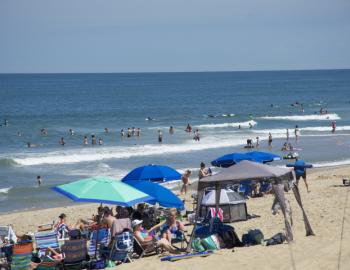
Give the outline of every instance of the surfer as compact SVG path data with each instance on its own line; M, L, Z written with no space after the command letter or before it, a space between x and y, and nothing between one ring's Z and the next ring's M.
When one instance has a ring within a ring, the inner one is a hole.
M40 187L42 183L42 179L40 175L38 175L37 178L37 183L39 187Z

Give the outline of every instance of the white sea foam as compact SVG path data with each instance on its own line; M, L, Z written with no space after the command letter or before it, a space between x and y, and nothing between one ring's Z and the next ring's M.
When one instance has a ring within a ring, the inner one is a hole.
M346 160L332 161L328 161L316 163L313 164L314 167L332 167L345 165L349 165L350 163L350 159L344 159Z
M317 126L315 127L305 127L299 128L301 132L305 131L314 132L331 132L332 129L331 126ZM263 134L267 134L271 132L271 134L286 134L286 129L260 129L262 130L257 129L253 129L252 132L255 133ZM350 131L350 126L337 126L336 131ZM294 128L289 128L289 130L290 136L294 136Z
M33 154L29 156L16 157L14 160L17 164L24 166L47 164L57 164L74 163L95 161L109 159L125 159L133 157L180 153L210 149L224 147L237 146L245 143L245 140L240 138L227 138L217 137L205 137L199 142L195 142L191 140L185 142L181 144L146 145L132 146L127 147L123 146L117 147L106 147L98 149L88 149L74 150L60 151L43 154Z
M7 194L12 188L13 187L9 187L5 188L0 188L0 194Z
M330 114L325 114L301 115L281 116L267 116L259 117L260 119L271 120L280 120L299 121L300 121L321 120L338 120L342 119L335 113L332 113Z
M256 126L257 124L257 122L253 120L250 121L240 122L227 123L211 124L207 124L199 125L198 128L201 129L205 129L222 128L233 127L237 127L241 126L243 128L249 128L250 126L249 124L253 125L251 126Z

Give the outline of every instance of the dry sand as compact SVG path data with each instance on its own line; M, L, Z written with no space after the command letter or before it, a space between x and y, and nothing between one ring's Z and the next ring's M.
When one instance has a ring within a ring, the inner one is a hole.
M345 206L346 198L350 192L350 187L341 186L343 178L350 178L350 166L318 169L309 170L308 179L311 193L306 193L304 183L300 183L300 187L303 203L316 236L305 237L305 231L301 212L291 192L286 195L292 205L294 224L293 229L295 242L291 245L286 244L268 247L264 246L258 246L239 248L235 248L234 252L230 250L221 250L206 258L195 258L174 262L160 262L159 256L152 256L119 266L116 269L132 269L136 270L159 269L180 269L184 270L189 269L213 270L228 269L325 269L330 270L335 269L350 269L350 197ZM38 224L47 223L55 219L62 211L68 215L68 223L73 223L79 217L89 217L96 209L96 204L90 205L81 205L48 209L37 211L19 212L0 215L0 225L12 224L17 233L33 232ZM273 199L272 195L261 198L248 199L247 204L249 213L260 215L260 218L255 218L248 221L233 223L239 237L250 229L257 228L261 229L266 238L284 230L284 224L282 215L273 216L270 210ZM343 239L341 242L341 234L342 224L344 225ZM338 261L341 248L340 268L338 268Z

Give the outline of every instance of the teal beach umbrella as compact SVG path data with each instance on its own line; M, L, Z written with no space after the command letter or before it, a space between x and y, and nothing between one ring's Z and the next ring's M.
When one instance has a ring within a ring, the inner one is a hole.
M140 191L133 187L115 179L107 177L98 176L98 177L89 178L80 180L66 184L61 185L53 188L53 190L64 195L77 202L90 202L111 204L123 206L132 206L138 203L150 201L154 200L154 198L145 193Z

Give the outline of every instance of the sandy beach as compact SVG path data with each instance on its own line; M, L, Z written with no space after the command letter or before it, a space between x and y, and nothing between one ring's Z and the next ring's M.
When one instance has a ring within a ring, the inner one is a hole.
M239 248L233 250L221 250L206 258L195 258L174 262L161 262L158 256L152 256L135 261L131 264L126 264L116 267L120 269L217 269L292 269L295 264L295 269L349 269L350 259L350 243L349 198L345 206L346 198L350 192L350 188L341 186L343 178L350 178L350 165L342 167L332 167L309 170L308 179L311 192L307 193L303 182L299 183L305 209L316 236L305 237L305 232L300 209L297 205L292 193L286 194L292 205L294 223L293 230L295 242L291 245L286 244L274 246L258 246ZM89 204L22 212L9 213L0 216L1 224L12 224L17 233L34 232L37 225L54 221L61 212L66 213L68 217L68 223L73 223L80 217L90 217L98 205ZM261 229L267 239L279 232L284 232L284 225L282 215L273 216L270 211L273 199L270 194L262 198L254 198L247 201L248 213L261 216L247 221L234 223L235 228L239 236L251 229L257 228ZM188 208L192 209L190 202L190 196L187 196ZM341 248L340 268L338 267L339 252ZM344 228L343 233L343 240L341 241L341 235L342 223ZM187 227L189 233L192 227ZM346 218L343 223L344 213Z

